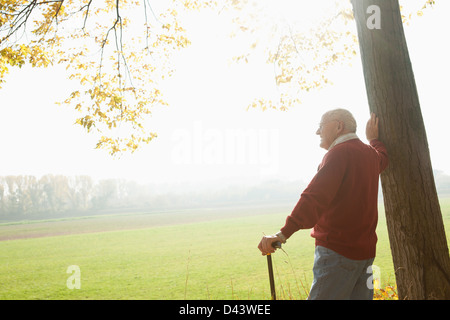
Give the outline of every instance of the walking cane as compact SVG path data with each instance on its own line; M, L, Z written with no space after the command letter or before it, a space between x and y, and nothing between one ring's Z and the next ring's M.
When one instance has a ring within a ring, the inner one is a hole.
M276 291L274 281L273 269L272 264L272 258L270 253L268 253L267 256L268 268L270 284L271 294L271 298L272 300L276 300ZM281 243L278 241L272 243L272 247L275 248L281 248Z

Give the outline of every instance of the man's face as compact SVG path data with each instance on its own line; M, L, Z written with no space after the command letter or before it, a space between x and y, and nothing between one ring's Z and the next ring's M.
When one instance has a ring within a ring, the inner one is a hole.
M319 127L317 131L316 130L316 134L320 136L321 140L320 143L320 147L325 149L328 150L331 145L338 136L339 136L341 125L340 121L328 119L326 116L323 116L319 125Z

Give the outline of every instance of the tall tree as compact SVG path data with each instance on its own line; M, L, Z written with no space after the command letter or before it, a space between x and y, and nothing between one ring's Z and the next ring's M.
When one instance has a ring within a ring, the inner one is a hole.
M398 289L399 299L450 299L450 257L438 198L435 185L425 129L412 67L405 38L398 0L352 0L353 9L356 22L367 94L370 110L376 113L380 119L380 138L386 145L390 159L389 167L381 176L388 230Z

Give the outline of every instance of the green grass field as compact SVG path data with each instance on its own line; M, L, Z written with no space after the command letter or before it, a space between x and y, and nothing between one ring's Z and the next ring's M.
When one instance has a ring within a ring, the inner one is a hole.
M260 254L257 245L263 233L270 234L276 232L283 225L290 208L272 207L250 208L207 209L163 213L116 215L10 224L0 224L0 299L212 299L270 299L270 294L266 258ZM273 256L278 298L283 299L305 299L311 283L314 248L314 241L306 230L295 233L284 247L285 252L279 250ZM394 284L395 280L383 210L380 206L379 239L375 264L381 269L381 286ZM68 289L67 282L72 273L67 273L68 266L77 265L80 270L80 289ZM442 199L442 209L448 237L450 233L450 199Z

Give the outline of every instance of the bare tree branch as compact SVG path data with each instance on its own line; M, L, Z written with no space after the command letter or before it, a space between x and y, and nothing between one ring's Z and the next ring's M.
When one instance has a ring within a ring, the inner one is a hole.
M84 32L86 25L86 24L88 17L90 8L92 1L93 0L89 0L88 4L82 7L81 7L79 11L82 11L85 7L86 9L86 13L85 13L83 25L82 29Z

